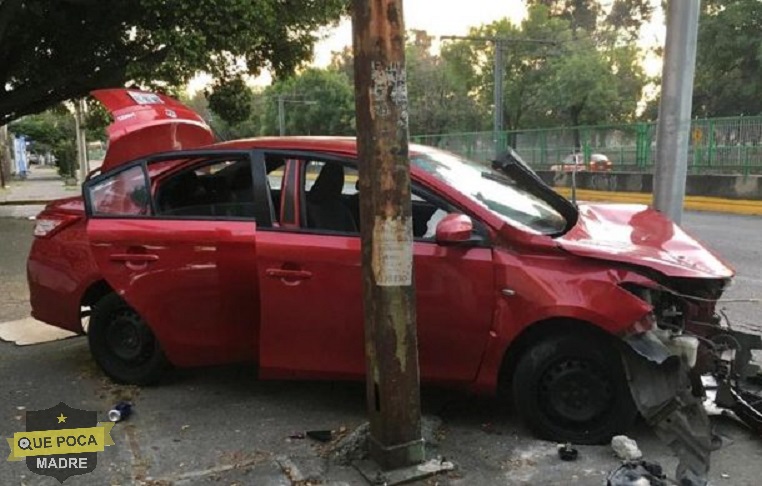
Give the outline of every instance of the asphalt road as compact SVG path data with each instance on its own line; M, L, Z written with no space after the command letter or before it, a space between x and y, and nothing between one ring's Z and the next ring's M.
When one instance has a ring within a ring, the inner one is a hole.
M66 481L66 485L91 484L291 484L280 456L287 455L304 478L312 474L328 480L330 484L358 484L360 478L352 468L327 468L317 455L321 446L308 440L288 439L295 431L352 428L364 420L364 385L345 383L257 382L254 369L244 366L174 372L162 386L146 388L117 386L105 379L90 358L84 337L23 348L0 341L0 450L6 450L4 438L24 429L24 410L44 409L63 401L73 407L98 411L102 421L108 408L119 399L131 399L135 404L135 417L113 429L116 445L99 454L96 472ZM439 484L600 485L607 472L618 465L608 447L580 447L580 459L573 464L558 461L554 444L536 440L495 400L475 399L448 392L424 390L424 412L440 415L445 420L437 452L456 461L460 471L440 480ZM738 270L737 283L728 294L729 298L762 297L762 218L695 213L686 215L683 226L711 246ZM28 316L24 261L31 241L32 220L0 218L0 322ZM762 453L762 441L731 422L717 422L718 429L728 440L728 445L713 455L712 485L759 485L758 459ZM633 434L648 459L660 461L670 473L676 461L643 424ZM0 484L58 484L55 480L31 474L23 463L1 462ZM757 324L761 304L725 303L729 315L733 321Z

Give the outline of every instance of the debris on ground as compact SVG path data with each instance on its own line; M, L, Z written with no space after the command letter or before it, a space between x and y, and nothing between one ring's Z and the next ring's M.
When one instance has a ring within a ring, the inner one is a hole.
M666 486L669 484L663 471L662 467L658 462L638 461L630 461L626 462L610 473L607 479L606 486Z
M332 430L313 430L311 431L306 431L306 436L314 440L321 442L330 442L333 438L333 434Z
M132 403L125 401L119 401L108 413L108 417L109 421L114 422L118 422L126 420L130 416L132 412Z
M638 446L636 441L625 435L619 435L613 437L611 441L611 447L618 458L627 461L635 461L641 459L643 455Z
M575 461L578 457L579 454L577 449L573 447L570 443L565 444L559 444L558 449L558 453L561 460L566 461Z

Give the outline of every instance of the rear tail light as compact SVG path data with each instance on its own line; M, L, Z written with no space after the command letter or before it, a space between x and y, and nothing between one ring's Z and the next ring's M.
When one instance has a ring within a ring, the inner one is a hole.
M48 238L80 219L80 216L75 215L42 213L37 218L33 233L35 237Z

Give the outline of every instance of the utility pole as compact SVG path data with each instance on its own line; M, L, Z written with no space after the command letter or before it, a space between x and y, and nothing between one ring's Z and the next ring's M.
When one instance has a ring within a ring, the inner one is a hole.
M504 125L504 105L503 82L504 78L503 47L504 42L503 39L494 39L494 46L495 50L494 55L494 108L493 137L495 145L495 156L497 157L504 149L501 143L501 135Z
M84 125L84 114L85 108L84 103L84 99L74 100L75 110L75 127L76 133L77 155L79 174L79 179L80 183L84 183L86 177L89 172L89 163L87 149L86 133Z
M494 85L493 90L494 105L493 130L493 140L495 148L495 156L497 156L506 148L502 146L501 140L504 124L504 88L503 84L504 78L504 51L509 44L533 44L556 45L556 41L552 41L537 39L523 39L507 38L492 36L461 36L449 35L447 36L440 36L440 40L463 40L475 42L486 42L494 44L493 62L494 66L493 71L493 81Z
M410 170L408 151L408 107L405 59L405 35L402 0L353 0L353 37L357 133L359 168L363 290L364 302L367 404L370 426L369 448L371 457L382 469L396 469L420 463L424 457L424 446L421 434L420 391L412 260L413 252Z
M663 69L662 86L657 132L657 158L653 204L656 209L666 214L677 223L681 221L684 202L692 106L693 84L695 69L698 24L700 9L700 0L674 1L667 2L667 28Z
M285 127L285 102L283 94L278 94L278 110L279 132L280 136L284 136L286 132Z
M277 99L278 103L278 114L279 132L280 136L286 136L285 117L285 103L299 103L307 105L314 105L318 102L311 100L287 99L285 95L279 94Z
M10 165L9 162L10 158L8 149L9 147L7 124L0 127L0 188L6 188L6 168ZM8 170L8 176L10 175Z

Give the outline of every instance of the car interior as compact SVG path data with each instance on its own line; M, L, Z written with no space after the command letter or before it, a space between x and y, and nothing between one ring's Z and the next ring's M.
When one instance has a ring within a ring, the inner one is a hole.
M225 160L184 171L170 178L159 186L156 195L157 213L161 215L188 217L186 216L254 218L256 213L251 166L248 159L231 161ZM280 187L270 189L276 215L280 200ZM267 163L268 174L283 166L283 160L275 159Z
M347 184L345 176L345 168L342 164L334 162L326 162L320 170L313 185L306 191L307 227L313 229L354 233L360 232L360 220L359 182ZM412 199L413 231L414 238L428 238L433 236L429 230L429 222L441 206L428 201L420 196L420 192L414 186ZM449 212L449 208L442 207L442 211Z

